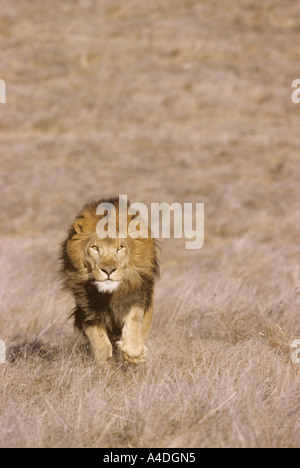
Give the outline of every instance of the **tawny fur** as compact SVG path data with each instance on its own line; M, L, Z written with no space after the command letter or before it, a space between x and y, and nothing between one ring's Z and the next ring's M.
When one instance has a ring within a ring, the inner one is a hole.
M112 203L115 207L118 220L118 198L98 201L85 205L76 218L62 247L61 255L62 261L62 273L65 287L73 292L76 304L73 314L75 321L75 326L83 331L90 341L96 358L101 361L111 357L113 350L117 348L121 349L124 359L129 362L141 362L145 360L146 350L145 343L150 330L153 305L153 293L155 280L159 273L156 241L150 237L134 239L128 236L125 240L118 237L118 222L117 224L117 239L101 239L97 236L96 227L101 216L96 215L97 206L101 203ZM108 267L114 270L106 281L104 271ZM128 225L134 216L128 216Z

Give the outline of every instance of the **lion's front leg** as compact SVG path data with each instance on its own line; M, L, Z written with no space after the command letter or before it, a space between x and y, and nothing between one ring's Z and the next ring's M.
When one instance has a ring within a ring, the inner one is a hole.
M112 357L112 346L107 334L105 327L98 325L90 326L86 327L84 331L90 342L96 359L100 363L104 362Z
M130 363L140 363L145 361L147 352L143 331L144 310L137 306L131 308L129 314L125 318L124 325L122 331L122 335L121 339L117 344L122 353L124 360Z

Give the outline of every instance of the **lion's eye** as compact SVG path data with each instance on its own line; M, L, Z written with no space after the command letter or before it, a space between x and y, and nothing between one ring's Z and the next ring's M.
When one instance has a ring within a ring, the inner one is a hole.
M97 245L92 245L91 248L97 251L99 250Z
M117 247L117 251L122 251L120 250L124 249L124 245L120 244L122 245L120 245Z

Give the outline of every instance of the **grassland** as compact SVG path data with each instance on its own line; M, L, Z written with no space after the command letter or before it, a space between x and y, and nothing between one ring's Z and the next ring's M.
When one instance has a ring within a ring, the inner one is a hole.
M0 104L1 235L0 284L0 338L6 341L8 352L7 364L0 364L1 447L300 447L300 402L299 365L291 360L292 340L300 336L300 276L299 263L300 205L299 134L300 106L291 102L291 82L299 76L300 43L299 4L291 0L253 1L139 0L17 1L0 0L0 76L7 85L7 104ZM164 240L161 255L161 278L156 287L154 321L148 345L149 357L145 366L127 368L114 361L106 369L97 368L85 343L67 318L74 306L72 296L61 290L57 272L59 247L74 216L86 201L124 193L134 202L205 202L205 244L201 250L185 250L185 240Z

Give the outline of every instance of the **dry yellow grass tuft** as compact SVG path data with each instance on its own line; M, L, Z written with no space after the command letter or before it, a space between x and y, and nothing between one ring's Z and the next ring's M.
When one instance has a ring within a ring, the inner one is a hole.
M299 202L299 131L300 105L291 104L291 82L299 76L299 5L294 0L234 1L217 2L168 0L149 2L138 0L29 1L2 2L0 16L0 78L6 80L7 104L0 104L1 176L0 338L8 345L8 362L0 365L0 446L5 447L300 447L300 407L299 364L292 362L292 340L300 337ZM85 202L119 193L139 202L205 202L205 245L200 251L186 251L183 240L165 240L162 247L161 278L156 287L154 321L148 345L149 357L146 366L124 368L114 361L106 369L98 369L82 337L75 335L68 317L73 306L72 297L61 291L57 275L58 249L74 216Z

